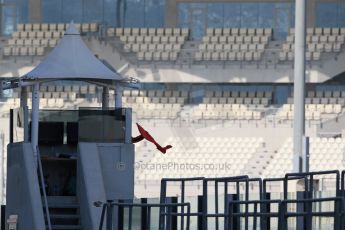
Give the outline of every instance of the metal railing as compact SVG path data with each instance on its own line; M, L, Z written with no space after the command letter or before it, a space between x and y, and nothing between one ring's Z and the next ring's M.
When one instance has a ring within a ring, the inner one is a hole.
M345 171L344 169L341 173L341 192L342 196L344 196L345 198Z
M43 171L42 166L40 151L38 146L36 146L37 156L38 169L39 179L40 181L42 194L41 195L43 196L44 208L46 222L48 226L47 225L48 230L52 230L52 229L49 210L47 198L45 184Z
M345 211L345 201L344 197L330 197L328 198L319 198L307 199L283 200L279 207L278 230L288 230L288 224L287 219L293 217L303 217L303 221L297 222L296 229L312 230L312 217L333 217L334 221L334 230L344 230ZM310 207L313 203L322 202L328 202L333 201L335 206L333 211L313 211L309 209L301 211L296 210L296 212L288 211L287 204L292 203L298 204L299 203L304 204L304 206Z
M280 217L278 212L271 212L270 209L265 209L267 210L263 211L262 207L270 205L276 203L279 205L281 202L281 200L251 200L247 201L230 201L229 203L229 207L228 230L235 230L240 229L239 227L234 224L240 222L239 218L245 218L247 221L251 216L253 219L253 230L255 230L258 228L257 223L258 223L257 219L260 218L260 229L264 229L266 230L271 228L267 224L263 226L263 222L266 220L274 217L276 218ZM235 211L240 209L237 207L243 204L246 205L247 208L250 204L254 204L254 208L253 212L248 211L244 212L237 212ZM250 227L246 224L244 228L246 230ZM260 205L260 207L258 210L258 205Z
M291 229L302 230L312 230L317 223L322 224L323 218L333 219L327 225L328 230L331 225L333 230L345 230L345 171L330 170L305 173L289 173L281 178L251 178L244 176L213 178L196 177L192 178L164 178L161 182L160 204L141 204L125 203L109 201L103 207L100 229L102 229L105 216L107 211L107 230L113 229L112 223L113 213L113 206L128 209L128 230L132 230L132 209L137 206L145 210L142 214L141 230L153 229L151 223L147 218L151 216L151 209L154 207L159 209L158 230L182 230L190 228L190 217L197 217L197 225L192 226L199 230L218 229L231 230L268 230L272 229L285 230ZM328 176L333 174L335 193L328 197L317 197L314 181L320 176ZM191 212L193 204L186 202L186 183L197 183L202 183L202 194L198 196L197 211ZM281 198L271 200L271 195L268 191L268 184L272 182L281 182L283 190ZM180 197L167 197L168 186L171 182L180 185ZM305 187L300 191L296 191L296 196L289 196L289 182L295 180ZM255 182L258 189L258 196L255 200L250 196L249 187ZM208 222L210 218L214 220L211 227ZM208 203L214 200L214 207ZM184 207L179 212L177 207ZM297 225L291 227L291 222ZM230 185L234 185L232 191ZM278 220L272 223L273 219ZM289 219L294 218L294 222Z
M195 177L191 178L163 178L161 181L160 201L160 203L165 203L167 199L167 187L169 182L173 182L182 184L181 185L181 203L185 203L186 192L185 190L186 182L203 182L205 178L203 177ZM200 226L200 224L202 219L200 218L204 215L202 214L204 213L200 212L200 207L198 207L198 211L198 212L189 213L191 217L194 216L198 217L198 222ZM159 226L164 225L165 221L165 216L160 214L159 219ZM161 207L160 212L161 213L165 212L165 207ZM183 221L183 218L181 218L181 221Z
M208 178L204 179L203 188L203 210L202 208L203 216L203 227L202 229L206 230L208 227L208 218L215 218L215 230L219 230L219 218L224 218L224 229L228 229L228 221L229 213L228 204L229 200L239 200L241 195L240 186L241 183L244 183L245 194L244 198L247 202L249 199L249 182L258 182L259 186L260 194L262 190L262 182L260 178L250 178L246 176L229 177L217 178ZM208 190L209 186L207 185L211 182L214 182L215 186L214 187L215 209L215 213L208 213ZM224 184L223 189L224 187L223 195L224 193L224 212L222 213L219 212L219 186L220 182ZM235 182L236 188L236 193L230 195L228 192L228 185ZM245 220L245 226L248 226L248 217ZM245 207L246 213L248 210L248 204ZM240 226L239 222L235 225Z
M172 218L178 216L182 217L180 221L180 230L190 230L190 203L163 203L153 204L143 203L139 204L133 203L124 203L111 201L107 201L106 203L102 204L103 208L102 209L101 218L99 228L99 230L103 230L104 221L106 221L105 230L123 229L116 226L114 219L114 209L115 207L128 209L128 217L127 230L137 229L133 227L133 208L138 208L145 209L145 226L142 226L142 228L149 230L151 229L151 224L152 208L164 208L165 212L159 212L159 216L163 216L167 219L166 223L160 224L159 223L158 230L168 230L172 229ZM182 212L178 212L178 208L180 208ZM186 218L186 222L184 221Z

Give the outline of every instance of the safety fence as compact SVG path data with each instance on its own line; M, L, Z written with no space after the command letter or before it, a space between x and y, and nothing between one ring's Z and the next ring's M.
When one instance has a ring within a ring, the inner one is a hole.
M164 230L187 230L191 229L206 230L269 230L273 229L284 230L321 230L326 229L345 230L345 171L332 170L304 173L288 173L282 178L250 178L246 175L242 176L215 178L198 177L194 178L165 178L161 180L161 191L159 201L149 204L146 199L141 199L140 203L129 201L108 201L101 204L103 206L99 229L111 230L115 229L124 230L138 229L145 230L155 229ZM325 197L319 193L315 182L318 178L327 176L334 178L334 193ZM199 183L202 187L202 194L197 195L197 202L187 202L186 183ZM268 192L270 183L277 182L284 184L282 196L277 199L271 198L272 194ZM179 197L174 197L167 196L171 184L179 184ZM254 185L258 190L254 199L248 188ZM290 181L297 181L301 188L289 188ZM140 209L140 216L133 219L133 208ZM156 209L155 213L158 218L152 218L152 209ZM213 201L214 206L209 204ZM153 219L156 223L152 223Z

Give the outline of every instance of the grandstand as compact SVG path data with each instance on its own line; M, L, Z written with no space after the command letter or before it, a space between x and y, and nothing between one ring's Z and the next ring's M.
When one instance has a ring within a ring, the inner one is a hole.
M175 211L175 217L170 217L174 226L166 229L186 229L186 221L190 217L190 229L214 230L223 229L288 229L278 226L284 219L293 230L310 229L326 230L331 229L344 230L344 222L332 217L332 204L321 205L322 201L314 201L313 207L305 200L306 205L291 205L291 212L299 210L321 212L320 216L305 217L304 222L294 216L278 217L278 207L282 211L289 201L285 193L289 192L289 198L298 200L330 197L335 204L339 196L344 196L344 179L345 157L345 86L343 78L345 73L345 3L341 0L306 0L305 57L305 75L304 99L296 96L296 63L299 59L295 52L297 46L300 22L295 21L297 3L291 0L281 1L244 1L150 0L140 1L128 0L86 1L28 0L4 1L0 5L0 74L3 88L7 87L4 82L24 75L36 67L57 45L73 20L83 42L106 66L128 79L132 77L140 81L140 88L105 88L105 84L96 84L92 81L50 81L39 84L39 109L53 111L62 110L75 111L90 108L102 108L119 103L116 96L120 94L122 107L131 109L133 137L138 134L135 123L139 123L155 137L158 143L174 146L164 154L160 154L154 146L145 141L135 144L134 204L157 203L173 203L173 208L164 207L170 214ZM0 203L6 205L7 146L11 141L10 129L11 110L22 106L22 97L27 93L27 107L32 110L33 94L31 87L2 90L0 106ZM303 126L308 140L302 147L308 146L309 172L325 171L325 173L295 174L298 170L294 141L294 133L301 108L295 105L304 100L305 112ZM133 206L114 202L108 205L128 210L133 207L134 219L139 214ZM159 229L159 223L164 217L157 212L152 220L151 229ZM177 205L189 204L196 215L185 215ZM335 211L344 219L344 207L339 206ZM146 224L133 221L132 229L138 229ZM268 210L260 203L270 199L272 203ZM15 139L23 134L21 129L15 129L13 134ZM258 214L267 212L271 215L268 220ZM279 199L279 204L274 207L272 199ZM129 211L121 214L129 220ZM211 204L205 207L205 196ZM249 210L245 202L253 202ZM312 227L305 223L313 219ZM164 198L164 181L167 182ZM266 178L282 178L277 181ZM146 216L147 210L139 213ZM264 225L269 221L271 228ZM227 220L233 224L227 227Z

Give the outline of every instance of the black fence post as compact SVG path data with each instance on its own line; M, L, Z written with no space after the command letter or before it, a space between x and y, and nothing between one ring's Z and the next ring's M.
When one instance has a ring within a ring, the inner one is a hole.
M231 222L229 223L230 225L230 229L235 230L240 230L240 222L239 217L233 217ZM240 205L238 204L233 204L232 206L232 210L229 210L229 212L234 214L235 213L239 213L240 211ZM229 201L239 201L239 195L237 194L230 194L229 197Z
M172 217L167 217L170 218L171 218L171 228L169 229L173 230L177 230L178 228L178 216L173 215ZM178 197L171 197L170 200L171 198L171 203L176 204L178 203ZM178 207L176 206L172 206L174 207L168 207L172 209L172 213L178 213ZM181 216L181 218L184 218L184 216ZM181 207L181 209L183 208L185 207Z
M268 216L261 216L260 221L260 229L270 230L271 225L270 227L271 218ZM264 203L260 204L261 213L270 213L271 209L270 207L270 203L268 202L266 203ZM263 199L266 200L270 200L271 198L271 194L269 193L264 193L263 195Z
M118 227L118 230L123 230L124 228L124 207L119 206L118 209L118 225L117 223ZM123 200L120 200L117 202L122 203L123 203Z
M208 203L207 205L208 197L208 191L207 180L204 180L203 183L203 189L202 206L202 230L207 230L208 226L207 215L207 209Z
M340 230L341 228L340 229L341 225L341 222L339 218L343 218L339 216L341 212L340 208L339 207L340 200L335 200L334 203L334 229L336 230Z
M288 228L287 222L287 218L285 216L287 210L286 209L287 204L283 202L282 203L281 202L279 206L278 223L278 230L287 230Z
M167 181L163 178L161 181L160 199L160 202L161 204L166 203L166 193ZM163 229L165 224L165 215L163 215L161 214L167 210L161 206L159 209L160 214L159 215L159 229Z
M106 216L106 229L109 230L113 230L113 207L111 201L107 201Z
M200 195L198 197L198 202L197 207L198 209L197 208L198 213L203 213L203 197L204 196ZM203 217L200 215L198 215L197 218L197 228L198 230L202 230L203 222Z
M6 220L5 221L6 216L5 215L6 207L5 205L1 205L1 230L5 230L5 226Z
M300 217L296 217L296 230L304 230L305 228L305 216L298 216ZM296 205L296 212L299 213L304 213L306 211L305 208L305 203L303 202L298 202ZM301 191L297 192L296 193L296 198L297 200L301 200L305 199L305 192L299 192Z
M9 127L10 125L9 130L9 136L10 134L9 140L10 138L9 143L13 143L14 139L13 134L14 121L13 120L13 109L10 109L10 122Z
M141 230L150 230L148 229L147 228L147 207L141 207ZM143 204L147 204L147 198L141 198L141 203Z

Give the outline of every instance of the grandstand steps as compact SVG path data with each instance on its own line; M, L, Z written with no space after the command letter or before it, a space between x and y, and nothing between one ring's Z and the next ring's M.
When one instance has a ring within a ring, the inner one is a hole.
M339 114L341 115L337 116L334 118L321 122L317 127L317 136L322 137L332 137L341 136L344 130L345 124L345 114Z
M120 42L110 42L106 43L101 41L94 37L92 37L88 39L83 39L83 40L86 44L93 52L93 53L98 54L100 59L106 60L111 66L118 70L119 69L128 63L128 59L127 61L125 54L124 56L119 50L124 49L123 48Z
M200 42L192 41L186 41L181 48L181 50L179 54L179 58L177 59L176 64L184 64L188 65L192 64L193 61L192 61L198 49L198 44L199 46Z
M262 60L262 64L267 65L274 65L274 67L277 63L277 53L278 55L280 48L281 50L281 41L270 41L267 46L264 53Z
M247 174L251 176L252 177L261 177L268 164L269 164L274 155L273 151L266 147L265 143L262 144L264 145L257 149L256 153L254 153L252 158L249 161L244 167L242 174Z
M321 71L319 73L320 77L318 78L323 77L331 76L331 78L340 74L344 72L344 67L343 63L345 63L345 58L344 45L341 50L343 50L335 55L334 58L332 58L322 61L318 67L316 68L323 71ZM328 75L326 76L321 76L323 75Z

